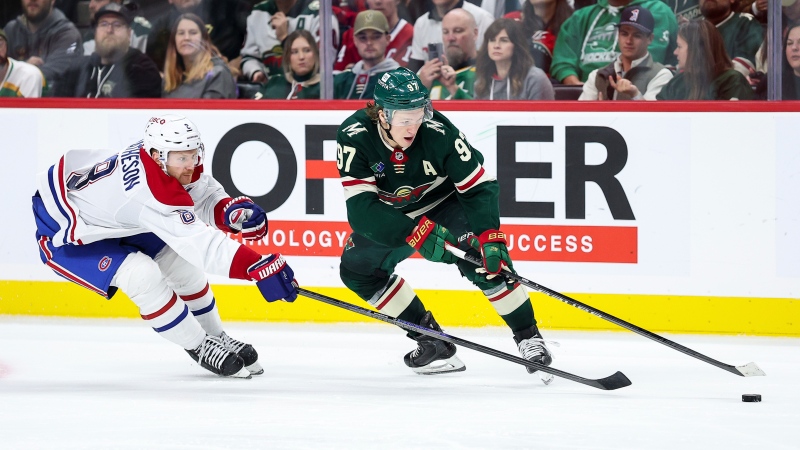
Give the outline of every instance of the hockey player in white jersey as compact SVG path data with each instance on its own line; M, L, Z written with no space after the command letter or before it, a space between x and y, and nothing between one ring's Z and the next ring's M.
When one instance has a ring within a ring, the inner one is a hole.
M228 237L224 232L241 233L244 239L261 239L267 232L267 217L262 209L247 197L231 198L217 181L203 171L204 148L197 127L186 118L174 115L152 117L146 126L144 139L121 151L71 150L38 177L33 209L37 227L37 240L42 261L59 275L109 299L121 288L138 307L141 317L161 336L183 347L201 366L218 375L244 378L263 373L254 347L229 337L224 331L206 273L254 281L267 301L294 301L297 293L293 272L280 254L262 256Z

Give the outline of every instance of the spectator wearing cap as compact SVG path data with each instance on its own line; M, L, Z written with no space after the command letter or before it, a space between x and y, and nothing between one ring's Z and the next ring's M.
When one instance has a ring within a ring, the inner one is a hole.
M369 9L383 13L389 25L390 42L387 48L386 57L394 59L401 67L406 67L409 61L414 28L411 24L398 16L398 0L366 0ZM343 35L341 48L334 64L334 71L338 72L348 69L360 60L358 53L353 40L353 28L349 28Z
M674 14L662 0L598 0L596 4L577 9L563 24L556 40L550 74L555 79L564 84L579 85L584 83L592 71L614 62L619 54L618 45L618 34L614 27L621 19L620 11L628 6L639 6L648 9L654 18L653 39L648 49L653 60L663 64L668 64L674 61L672 54L675 44L677 29L677 22Z
M394 59L384 57L390 41L388 20L381 12L370 10L366 10L359 13L356 17L354 27L354 42L361 60L354 65L350 70L334 75L334 99L372 99L375 85L380 77L386 72L401 67Z
M138 7L135 3L129 2L123 5L127 7L134 13L134 17L130 25L132 32L130 46L144 52L146 51L148 35L151 33L152 25L142 16L135 14ZM95 16L99 9L110 3L123 4L122 0L90 0L88 5L89 15L93 21ZM95 38L94 27L83 34L83 47L85 55L89 55L95 51Z
M83 57L84 61L78 68L73 96L93 98L161 98L161 78L155 62L139 50L130 46L132 32L131 25L134 19L132 10L117 3L108 3L96 12L93 22L96 43L94 51L90 56Z
M617 29L620 54L614 62L600 69L596 69L590 73L579 100L654 100L665 84L673 77L672 72L661 64L653 61L648 48L654 38L653 31L656 22L649 10L640 6L631 6L623 10Z
M8 43L4 31L0 28L0 97L23 97L28 98L41 97L44 86L44 79L40 70L36 66L21 61L17 61L7 56L8 50Z
M755 72L756 55L764 38L764 28L752 15L744 13L738 13L734 11L734 0L700 0L700 10L704 18L716 26L722 37L727 52L733 63L733 68L748 77L751 71Z
M53 8L54 0L22 0L23 14L8 23L4 29L9 46L8 57L35 65L40 69L48 85L52 86L60 81L69 69L73 61L83 54L81 36L75 25L70 22L60 10Z

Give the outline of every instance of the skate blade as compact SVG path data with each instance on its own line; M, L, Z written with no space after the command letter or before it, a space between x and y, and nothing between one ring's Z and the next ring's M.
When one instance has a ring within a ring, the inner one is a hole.
M537 371L538 374L542 382L546 385L547 385L551 384L554 380L554 376L551 374L544 372L540 371Z
M247 369L243 367L243 368L236 373L225 377L228 378L238 378L249 379L251 378L251 374Z
M252 375L260 375L264 373L264 369L262 367L258 362L254 362L254 363L250 365L245 367L250 373Z
M422 375L433 375L465 371L466 367L458 357L455 355L445 360L436 360L425 366L413 368L411 369L416 373Z

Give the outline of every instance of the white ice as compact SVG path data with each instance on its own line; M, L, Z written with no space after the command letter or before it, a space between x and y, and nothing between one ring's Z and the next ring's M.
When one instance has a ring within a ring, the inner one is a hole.
M787 338L666 335L671 339L725 363L737 365L755 361L768 376L741 378L631 333L545 331L548 339L558 340L553 367L589 378L603 378L620 369L634 384L616 391L603 391L558 378L549 387L516 364L466 349L458 350L467 372L435 376L414 375L402 362L402 355L415 346L398 329L382 323L345 325L226 323L230 335L255 345L266 374L247 380L218 378L197 366L184 351L160 337L140 321L48 319L0 316L0 449L156 449L409 448L413 447L503 449L800 449L800 340ZM446 328L450 334L513 354L517 352L506 328ZM763 403L742 403L741 394L761 393Z

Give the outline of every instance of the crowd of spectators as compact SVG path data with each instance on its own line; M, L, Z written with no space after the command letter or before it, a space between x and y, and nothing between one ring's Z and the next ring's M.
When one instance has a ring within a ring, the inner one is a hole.
M766 98L767 0L332 0L331 33L325 40L334 44L333 95L335 99L370 99L376 82L382 74L402 65L417 73L433 99L544 100L560 99L599 100L744 100ZM9 0L19 6L0 9L0 81L0 96L27 97L266 99L319 99L325 67L320 67L320 0ZM784 0L782 85L783 99L800 97L800 25L800 1Z

